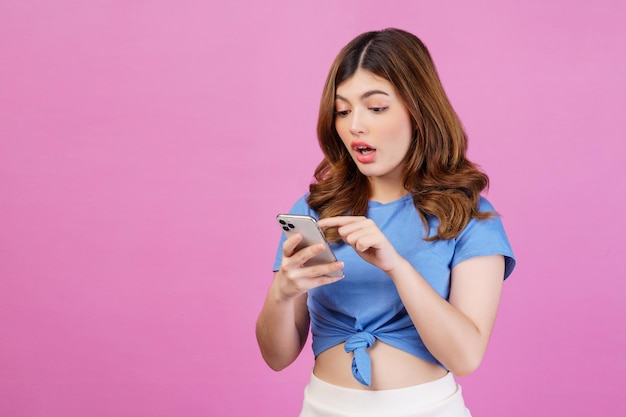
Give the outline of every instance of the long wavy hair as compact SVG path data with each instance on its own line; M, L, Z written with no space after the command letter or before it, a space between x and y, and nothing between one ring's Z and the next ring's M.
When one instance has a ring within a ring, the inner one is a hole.
M444 90L429 52L421 40L411 33L398 29L385 29L361 34L344 47L337 56L328 74L321 99L317 129L319 144L325 157L315 170L315 180L311 183L308 204L321 218L342 215L366 215L370 196L369 180L357 168L335 129L335 98L337 86L350 78L359 69L364 69L389 81L402 99L408 110L414 129L414 136L404 162L403 182L405 188L412 194L414 203L425 227L428 241L452 239L458 236L472 218L487 219L495 213L478 211L480 193L489 185L489 178L477 166L466 158L467 146L467 135ZM439 222L436 234L431 234L428 220L434 216ZM336 229L325 232L330 241L340 240Z

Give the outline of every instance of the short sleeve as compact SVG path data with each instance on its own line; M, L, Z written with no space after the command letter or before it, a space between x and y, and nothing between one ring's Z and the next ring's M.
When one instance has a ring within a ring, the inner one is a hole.
M313 216L314 218L318 219L317 213L310 209L307 203L308 192L296 202L288 212L290 214L300 214ZM285 233L281 233L274 264L273 269L274 272L279 269L282 261L282 246L286 239Z
M479 256L503 255L505 259L505 266L504 279L508 278L515 267L516 261L510 243L506 234L501 219L496 215L491 218L486 220L482 220L472 219L455 240L455 249L451 264L451 269L462 261ZM494 207L485 198L481 197L479 204L479 212L494 211Z

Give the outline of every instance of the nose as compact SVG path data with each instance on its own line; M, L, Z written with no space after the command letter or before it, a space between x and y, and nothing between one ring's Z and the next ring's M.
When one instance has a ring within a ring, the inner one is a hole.
M350 128L350 133L354 135L359 135L364 134L366 130L364 121L363 116L358 110L354 110L351 115Z

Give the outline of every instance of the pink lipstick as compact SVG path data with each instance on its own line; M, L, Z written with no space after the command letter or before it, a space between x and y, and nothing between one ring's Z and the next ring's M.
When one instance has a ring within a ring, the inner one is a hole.
M376 152L376 148L364 142L357 141L359 142L352 142L351 147L355 153L355 158L361 163L370 163L374 161Z

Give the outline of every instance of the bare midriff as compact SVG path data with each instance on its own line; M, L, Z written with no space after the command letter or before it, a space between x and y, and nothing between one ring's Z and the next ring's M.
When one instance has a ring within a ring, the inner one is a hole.
M429 362L377 340L371 348L367 351L371 359L371 373L372 377L370 386L364 386L357 381L352 374L352 364L353 354L345 352L343 344L337 345L319 354L315 361L313 372L316 377L331 384L348 388L371 390L391 389L402 388L433 381L442 377L446 374L447 370L440 366Z

